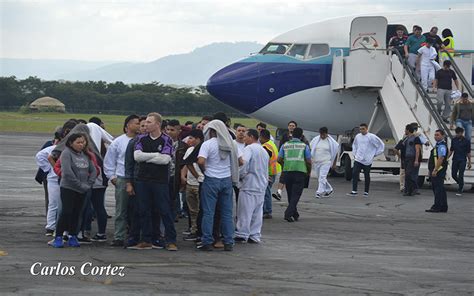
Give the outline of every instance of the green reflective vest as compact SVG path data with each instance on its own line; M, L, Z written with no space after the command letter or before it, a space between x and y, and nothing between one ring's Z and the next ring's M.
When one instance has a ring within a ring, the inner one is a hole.
M445 46L445 48L446 52L442 52L442 58L446 60L447 58L448 60L448 54L452 57L454 57L454 38L450 36L443 39L443 43L445 40L449 40L449 44Z
M307 168L305 158L305 150L307 145L298 139L292 139L284 144L282 148L284 152L284 162L283 171L295 171L300 172L307 173Z

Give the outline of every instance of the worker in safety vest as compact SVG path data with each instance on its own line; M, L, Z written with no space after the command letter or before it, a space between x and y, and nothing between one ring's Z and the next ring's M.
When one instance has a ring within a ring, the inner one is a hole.
M299 220L299 214L297 209L297 205L304 189L307 176L311 173L311 154L309 146L301 140L303 137L303 130L300 128L294 128L292 139L285 143L281 148L279 152L278 161L283 167L283 171L285 175L285 181L288 199L288 206L285 212L284 218L289 222L293 222Z
M452 57L454 57L454 45L455 47L453 35L450 29L447 28L442 31L442 37L443 37L442 41L444 46L444 50L441 54L442 59L445 60L450 58L448 58L448 54Z
M437 213L445 213L448 211L447 196L446 191L444 187L444 181L447 169L448 150L446 142L444 141L445 133L443 130L437 130L435 133L436 146L432 149L428 163L428 169L430 173L431 182L432 188L434 195L434 203L430 209L426 210L426 212Z
M278 151L277 147L271 139L270 131L264 129L260 131L260 142L269 155L270 156L269 161L268 176L268 185L266 190L264 203L263 210L263 219L272 219L272 199L271 190L277 176L277 175L281 173L281 166L278 162Z

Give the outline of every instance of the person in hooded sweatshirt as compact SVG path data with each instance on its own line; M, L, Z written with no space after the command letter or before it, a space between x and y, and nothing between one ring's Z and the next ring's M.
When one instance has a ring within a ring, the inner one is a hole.
M95 181L97 174L96 167L88 154L87 141L87 135L80 133L73 133L67 138L66 145L60 156L61 166L60 190L61 194L62 210L59 216L55 239L51 245L56 248L62 248L64 245L62 235L66 229L70 236L67 244L72 247L79 247L80 245L77 239L77 235L79 219L84 202L86 194L92 187Z

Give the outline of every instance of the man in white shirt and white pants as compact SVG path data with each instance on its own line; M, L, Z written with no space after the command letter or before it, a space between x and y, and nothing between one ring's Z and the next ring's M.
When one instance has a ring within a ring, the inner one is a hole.
M333 188L327 180L327 176L333 164L338 152L339 145L333 138L328 135L328 131L327 127L323 127L319 129L320 135L316 137L311 141L310 145L312 158L313 170L314 174L318 177L318 182L319 184L315 196L316 198L320 198L323 196L329 197L333 192Z
M113 246L123 246L126 235L127 223L128 201L129 197L126 188L127 181L125 178L125 155L127 147L131 139L138 135L140 129L139 116L135 115L130 115L125 119L123 131L126 133L114 139L107 150L104 160L104 172L107 177L115 187L116 212L115 215L115 227L114 240L112 243Z
M235 236L235 241L244 243L248 242L253 243L259 243L261 239L261 232L263 217L263 207L266 189L268 185L268 170L269 154L258 141L259 137L257 130L249 129L246 133L244 138L246 146L243 151L243 165L240 167L239 174L241 182L239 203L237 205L237 219Z
M421 83L424 90L428 90L428 87L432 87L432 83L435 78L435 72L441 68L435 60L437 56L437 53L435 49L431 44L432 40L428 38L426 41L426 45L418 49L417 65L420 67L421 79ZM420 62L421 59L421 64Z
M357 190L359 175L363 169L365 182L364 196L368 198L370 182L370 171L373 160L375 157L383 153L385 147L383 142L380 138L373 134L368 132L368 125L364 123L359 126L360 132L355 138L352 146L353 150L352 152L355 160L354 164L352 180L352 191L346 195L351 196L357 196Z

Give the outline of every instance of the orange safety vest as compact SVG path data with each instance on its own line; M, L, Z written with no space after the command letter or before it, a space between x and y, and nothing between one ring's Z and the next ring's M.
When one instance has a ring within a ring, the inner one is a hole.
M270 176L274 176L280 173L281 173L281 165L277 162L278 158L278 150L275 144L270 139L269 141L261 145L270 151L271 151L272 155L269 160L269 174Z

